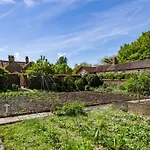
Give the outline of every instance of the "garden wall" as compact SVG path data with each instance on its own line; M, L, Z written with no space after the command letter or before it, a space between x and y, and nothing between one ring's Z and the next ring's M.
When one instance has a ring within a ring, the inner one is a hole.
M116 79L111 80L107 79L103 79L104 83L108 85L113 86L123 85L123 84L127 81L123 79L118 80Z

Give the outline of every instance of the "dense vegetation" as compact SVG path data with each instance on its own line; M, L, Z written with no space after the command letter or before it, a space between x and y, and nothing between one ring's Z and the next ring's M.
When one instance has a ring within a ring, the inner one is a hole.
M142 34L142 35L135 41L129 44L124 44L124 46L121 46L117 56L118 60L121 64L123 62L134 61L139 60L150 59L150 31L147 32L143 33Z
M24 150L22 149L35 150L47 150L45 149L54 150L95 150L99 149L104 150L102 149L111 150L149 150L150 134L150 118L131 114L124 113L113 109L109 109L107 110L97 110L90 112L86 115L78 115L73 117L65 116L58 116L54 115L49 117L38 119L26 121L22 121L22 122L10 125L2 126L0 128L0 136L4 137L4 144L7 150L15 149Z
M6 87L5 81L7 80L9 72L8 74L8 71L3 68L0 68L0 91L5 89Z

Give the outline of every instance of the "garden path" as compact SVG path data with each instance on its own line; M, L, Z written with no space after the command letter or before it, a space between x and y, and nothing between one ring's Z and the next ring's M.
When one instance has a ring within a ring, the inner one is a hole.
M19 121L32 119L44 117L52 115L52 113L50 112L45 112L41 113L31 114L26 115L22 115L11 117L0 118L0 125L11 124L12 123L19 122Z

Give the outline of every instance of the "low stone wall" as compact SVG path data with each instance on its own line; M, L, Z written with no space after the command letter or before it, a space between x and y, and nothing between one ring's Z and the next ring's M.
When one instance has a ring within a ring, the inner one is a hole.
M135 101L121 102L114 102L112 103L113 107L114 107L121 110L128 112L142 115L146 115L150 116L150 100L142 100L142 102L141 100L139 104L139 101Z
M128 112L134 113L142 115L150 115L150 103L146 104L147 103L130 103L129 101L128 106Z
M105 79L103 80L105 84L112 86L115 86L122 85L127 81L123 79L119 80L114 79L114 80Z

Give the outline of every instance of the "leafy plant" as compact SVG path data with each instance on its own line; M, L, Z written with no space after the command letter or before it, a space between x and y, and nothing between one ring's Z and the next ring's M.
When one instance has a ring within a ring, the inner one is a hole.
M89 86L94 87L94 88L99 86L103 84L103 81L99 79L99 77L98 76L93 74L89 74L86 78L87 81Z
M58 109L56 112L57 115L63 115L74 116L81 115L85 115L84 105L82 103L76 102L72 102L74 103L64 105L63 107Z

